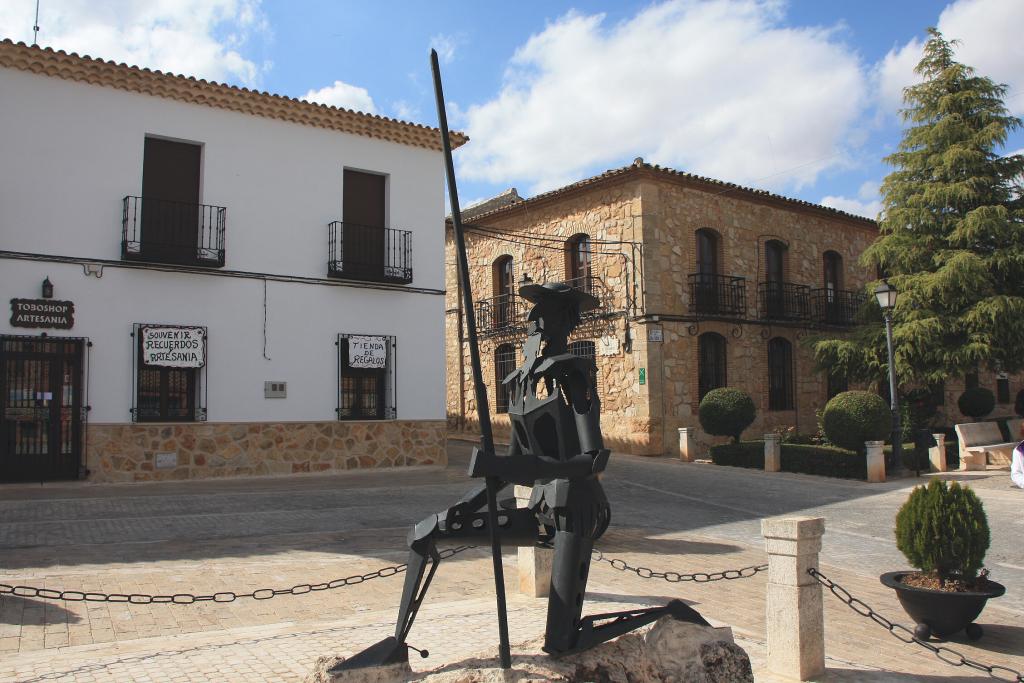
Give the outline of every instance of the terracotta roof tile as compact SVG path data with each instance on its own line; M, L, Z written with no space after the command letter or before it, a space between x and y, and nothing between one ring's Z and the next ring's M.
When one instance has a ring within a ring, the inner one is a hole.
M301 124L359 135L435 150L442 149L439 129L422 125L336 107L311 103L280 95L118 63L48 48L33 47L6 39L0 42L0 66L68 80L103 86ZM464 133L451 131L453 149L469 141Z
M800 209L807 209L832 215L836 217L865 223L867 227L878 227L874 220L829 207L802 200L787 197L766 191L647 163L638 158L630 165L606 171L595 176L483 213L474 215L474 221L498 215L521 205L547 202L594 186L617 182L622 182L641 175L686 184L716 194L734 194L743 195L749 199L778 203Z

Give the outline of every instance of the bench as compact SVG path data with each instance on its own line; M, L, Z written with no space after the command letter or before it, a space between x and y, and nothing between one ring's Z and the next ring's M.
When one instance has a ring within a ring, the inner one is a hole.
M960 470L984 470L988 464L999 466L1010 466L1013 450L1017 445L1017 441L1005 442L997 423L993 422L956 424L955 428L959 440ZM1020 420L1013 420L1009 428L1019 430Z

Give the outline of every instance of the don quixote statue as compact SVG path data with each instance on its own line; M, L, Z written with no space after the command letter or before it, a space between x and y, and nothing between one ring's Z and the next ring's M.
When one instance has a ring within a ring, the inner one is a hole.
M553 657L581 651L669 615L678 619L708 625L696 611L677 599L662 607L589 615L582 614L594 541L609 528L611 509L598 477L608 464L609 452L604 446L600 428L600 403L595 387L596 368L592 360L569 353L568 338L585 313L599 306L595 296L562 283L535 284L525 279L518 290L521 297L531 303L521 365L503 380L509 398L508 413L512 428L508 451L497 456L491 433L486 391L482 381L463 235L436 54L431 54L460 270L482 438L471 459L469 476L486 480L452 506L419 522L410 533L407 572L394 635L339 663L331 672L409 661L407 639L440 561L439 544L490 540L495 574L502 667L510 666L500 546L553 545L554 552L543 649ZM527 507L517 508L514 497L497 503L497 493L515 484L534 487Z

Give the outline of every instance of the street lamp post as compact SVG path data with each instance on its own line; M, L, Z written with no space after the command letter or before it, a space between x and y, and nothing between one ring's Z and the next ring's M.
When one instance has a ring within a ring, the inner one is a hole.
M902 439L901 418L894 365L894 356L892 330L892 318L897 296L897 290L889 284L887 280L883 280L881 284L876 287L874 292L877 300L882 310L885 322L888 358L888 366L890 393L890 403L892 414L892 447L893 471L900 469L902 460Z

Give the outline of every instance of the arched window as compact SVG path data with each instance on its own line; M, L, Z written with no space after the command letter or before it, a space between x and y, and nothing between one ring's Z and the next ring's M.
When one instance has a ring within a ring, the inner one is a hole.
M503 327L509 324L512 319L514 300L514 265L512 255L502 255L495 260L492 267L493 290L494 294L493 309L493 327Z
M787 247L784 243L778 240L768 240L765 245L765 278L762 286L763 290L765 314L769 318L787 318L784 278L784 264Z
M794 392L792 344L784 338L777 337L768 341L768 373L769 395L769 410L792 410L794 406Z
M708 313L718 313L720 294L725 293L720 290L718 279L719 267L719 236L714 230L703 228L696 231L696 274L693 278L692 304L697 312Z
M507 343L498 346L495 352L495 384L496 388L495 397L495 413L507 413L509 408L509 397L507 389L503 383L504 379L515 370L515 348L513 344Z
M696 253L697 261L696 265L697 273L702 275L713 276L719 274L719 238L716 232L707 228L703 228L696 231Z
M589 235L580 233L574 236L566 242L566 277L570 284L583 290L591 274L591 241Z
M722 335L715 333L703 333L698 338L698 400L702 400L709 390L727 386L727 379L726 340Z
M836 300L836 292L842 289L842 274L843 268L841 255L834 251L826 251L823 256L823 276L824 286L829 302Z
M568 350L571 354L588 359L595 363L595 367L594 374L591 379L596 392L599 385L599 378L596 368L596 343L591 340L580 340L569 343Z

